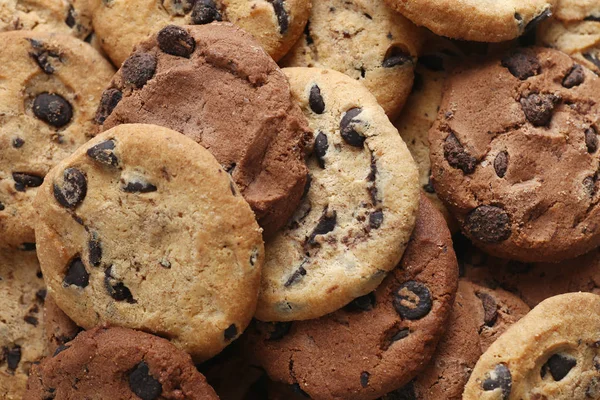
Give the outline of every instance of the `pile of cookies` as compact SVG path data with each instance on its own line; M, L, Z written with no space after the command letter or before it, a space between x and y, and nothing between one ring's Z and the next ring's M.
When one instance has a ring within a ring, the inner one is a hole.
M600 399L600 0L462 1L412 0L5 0L0 1L0 386L0 399L55 400L79 399L368 400L503 400Z

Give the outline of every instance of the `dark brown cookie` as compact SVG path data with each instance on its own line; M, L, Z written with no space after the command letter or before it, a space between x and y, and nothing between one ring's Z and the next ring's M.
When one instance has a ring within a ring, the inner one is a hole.
M342 309L319 319L286 323L267 323L255 322L245 340L246 349L250 357L265 369L272 379L295 387L298 392L319 399L373 399L409 382L428 363L443 332L456 290L458 270L449 232L442 215L423 195L415 230L400 264L390 274L376 291L355 300Z
M48 354L53 354L56 350L58 348L65 345L69 341L73 340L82 329L75 324L58 306L51 295L47 295L44 305L45 331L48 349Z

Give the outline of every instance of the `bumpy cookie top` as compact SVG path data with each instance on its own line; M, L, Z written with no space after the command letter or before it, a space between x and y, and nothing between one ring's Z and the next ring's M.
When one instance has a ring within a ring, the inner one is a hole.
M275 63L248 34L230 24L214 23L209 25L184 27L168 26L151 39L139 45L123 65L104 94L97 116L97 121L105 129L124 123L149 123L168 127L184 134L206 147L232 176L245 199L249 202L267 236L271 235L285 224L299 203L306 180L307 171L304 161L304 153L311 134L299 107L292 101L288 81Z
M69 400L88 398L143 400L217 400L218 397L202 375L197 371L189 355L175 347L166 340L146 333L117 327L111 328L99 327L80 334L72 341L57 349L53 355L34 367L28 382L28 389L23 400L35 400L52 398Z
M557 18L564 21L596 20L600 20L600 3L596 0L558 0L558 3L555 9L554 13Z
M209 358L220 351L243 331L254 313L264 252L261 234L252 212L227 174L206 150L187 137L163 127L133 124L120 126L98 136L61 163L49 174L36 199L39 215L36 232L41 263L48 289L61 309L79 325L87 329L104 322L154 332L169 339L199 360Z
M523 261L556 261L577 256L600 245L600 228L596 222L600 216L598 182L599 163L598 148L600 105L595 100L600 90L600 79L566 55L555 50L531 48L468 63L455 70L447 83L438 119L429 134L431 145L432 177L437 194L447 205L460 222L465 233L475 244L491 254Z

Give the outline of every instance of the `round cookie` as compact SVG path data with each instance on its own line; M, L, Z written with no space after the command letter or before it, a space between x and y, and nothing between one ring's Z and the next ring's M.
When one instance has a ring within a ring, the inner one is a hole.
M316 399L373 399L408 383L429 361L446 326L446 321L452 307L458 278L458 270L450 235L442 214L422 195L420 209L413 235L401 261L375 291L355 300L342 309L318 319L283 323L265 323L257 321L248 330L244 343L250 358L264 368L273 380L292 385Z
M164 0L159 2L152 0L91 0L95 3L93 25L96 33L100 39L102 46L116 65L120 66L130 54L134 47L169 24L180 25L203 25L215 21L228 21L240 27L253 36L257 41L273 59L278 60L285 55L298 39L302 33L310 13L311 0Z
M37 362L44 354L46 350L46 343L44 339L44 316L42 310L46 293L35 251L1 250L0 255L0 397L4 400L21 400L26 388L26 382L32 363Z
M44 307L45 335L47 342L48 349L47 354L53 354L56 350L58 348L65 345L69 341L73 340L82 329L75 324L58 306L50 294L45 299Z
M36 217L32 205L33 199L46 174L58 162L67 156L92 137L95 130L93 119L103 90L114 72L109 63L87 44L70 36L20 31L0 33L0 40L4 45L4 50L0 54L0 116L0 247L32 247L35 240L33 226Z
M595 100L600 90L600 79L566 55L555 50L539 48L528 48L498 56L471 60L455 70L447 82L438 118L429 133L433 181L436 192L459 222L463 231L476 245L492 255L528 262L543 261L555 262L580 255L600 245L600 208L596 206L600 198L597 188L597 179L600 163L597 152L600 114L600 106Z
M596 0L558 0L558 3L554 11L555 17L561 20L566 21L593 20L597 20L600 19L600 3Z
M27 391L22 400L91 398L137 400L179 399L186 400L218 400L218 397L202 375L197 371L189 355L178 349L166 340L146 333L118 327L109 328L99 327L80 334L72 341L61 347L50 357L33 367L28 383Z
M463 0L458 3L454 0L385 0L391 7L418 25L424 26L438 35L463 40L486 42L498 42L510 40L520 36L534 27L540 22L552 15L552 9L558 0L533 0L525 2L518 0L508 0L500 2L489 0Z
M283 69L289 79L293 96L306 115L315 136L313 156L307 161L310 172L310 178L302 202L287 226L266 243L266 253L256 318L263 321L287 321L317 318L341 308L349 302L374 290L398 263L409 240L415 221L419 198L417 168L404 143L371 93L361 84L338 71L299 67Z
M35 205L39 211L36 233L41 264L48 290L60 308L81 327L88 329L102 323L143 330L165 337L200 361L214 356L242 333L254 314L264 256L262 238L253 214L226 173L210 153L190 139L176 132L157 126L132 124L120 126L99 135L58 165L49 173L36 198Z
M570 293L550 298L542 302L523 318L512 326L488 348L478 361L468 382L463 396L463 400L511 400L560 399L579 400L600 398L600 370L598 369L600 320L600 296L587 293Z
M215 24L183 27L168 26L151 39L140 44L123 65L104 94L96 119L104 130L125 123L150 123L171 128L192 138L210 151L230 174L244 197L253 209L266 237L270 237L287 222L299 204L306 181L307 170L304 160L306 149L311 137L305 118L291 96L288 81L276 64L249 35L230 24Z
M342 72L364 84L372 93L391 119L397 117L405 102L413 82L413 75L416 59L420 52L422 31L409 21L389 8L382 0L323 0L314 2L309 21L302 37L279 64L286 67L308 67L329 68Z

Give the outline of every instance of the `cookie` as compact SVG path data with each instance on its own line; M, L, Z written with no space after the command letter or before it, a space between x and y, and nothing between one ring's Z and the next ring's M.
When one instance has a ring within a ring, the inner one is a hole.
M100 39L102 46L116 65L120 66L130 54L135 46L168 25L204 25L216 21L225 21L233 23L252 35L273 59L278 60L285 55L298 39L302 33L310 13L311 0L166 0L158 2L151 0L91 0L95 3L93 25L96 33Z
M415 221L419 198L417 168L405 145L383 111L369 91L357 81L337 71L299 67L283 69L290 81L293 96L306 115L315 137L312 155L307 162L311 174L303 200L287 226L266 242L266 257L256 318L263 321L287 321L317 318L340 308L356 298L372 292L398 263L407 244Z
M373 94L390 118L396 118L405 102L413 82L413 75L416 59L420 52L422 31L409 21L389 8L382 0L322 0L313 2L313 7L304 34L281 62L284 67L307 67L330 68L344 73L364 84Z
M418 25L426 27L438 35L456 39L484 42L499 42L514 39L532 29L540 22L551 16L553 7L558 0L535 0L524 2L516 0L509 0L498 3L483 2L479 0L465 0L458 3L452 0L416 0L412 1L398 0L385 0L391 7Z
M600 319L600 296L587 293L570 293L550 298L542 302L523 318L512 326L488 348L478 361L468 382L463 396L463 400L480 399L501 399L505 400L522 399L600 399L600 372L598 368Z
M304 160L306 148L311 137L306 120L292 98L287 80L274 62L249 35L229 24L217 24L184 27L168 26L151 39L139 45L123 65L104 94L96 118L97 123L105 130L123 123L149 123L171 128L190 137L208 149L231 175L243 196L248 201L267 237L271 236L287 222L300 202L306 181L307 170Z
M0 255L0 398L7 400L20 400L25 392L27 379L32 363L37 362L44 354L46 350L46 343L44 339L44 315L42 311L46 292L35 251L1 250Z
M600 19L600 3L596 0L559 0L557 6L554 11L555 17L563 21L595 20Z
M32 205L33 199L46 174L53 166L91 138L95 130L93 119L104 87L109 81L114 71L108 62L87 44L70 36L21 31L0 33L0 40L5 46L0 56L0 121L0 247L26 248L34 246L35 239L33 228L35 213ZM94 75L88 72L93 69Z
M249 329L244 344L250 358L264 368L273 380L292 385L314 399L373 399L408 383L429 362L446 325L446 320L451 310L458 279L458 270L449 232L441 213L422 195L419 213L413 235L401 261L376 290L355 300L342 309L318 319L292 322L265 323L256 321Z
M189 355L174 346L166 340L143 332L117 327L110 328L99 327L79 334L77 338L63 346L40 364L33 367L24 400L88 398L145 400L172 399L206 400L219 399L213 389L207 384L205 379L196 369Z
M82 329L75 324L58 306L51 295L47 295L45 301L43 310L45 323L44 325L45 333L48 349L47 354L53 354L59 347L63 346L68 342L74 339Z
M36 232L41 265L49 291L58 306L79 326L88 329L102 323L143 330L169 339L200 362L215 355L242 333L254 314L264 253L260 230L250 209L227 174L209 152L184 135L158 126L132 124L117 127L98 136L59 164L49 173L36 198L35 205L39 211Z
M475 59L456 69L447 81L438 118L429 133L433 184L437 193L460 223L462 231L480 248L492 255L527 262L555 262L580 255L598 246L600 238L597 180L600 161L597 156L600 108L595 100L600 90L599 78L563 53L550 49L530 48L482 59Z

